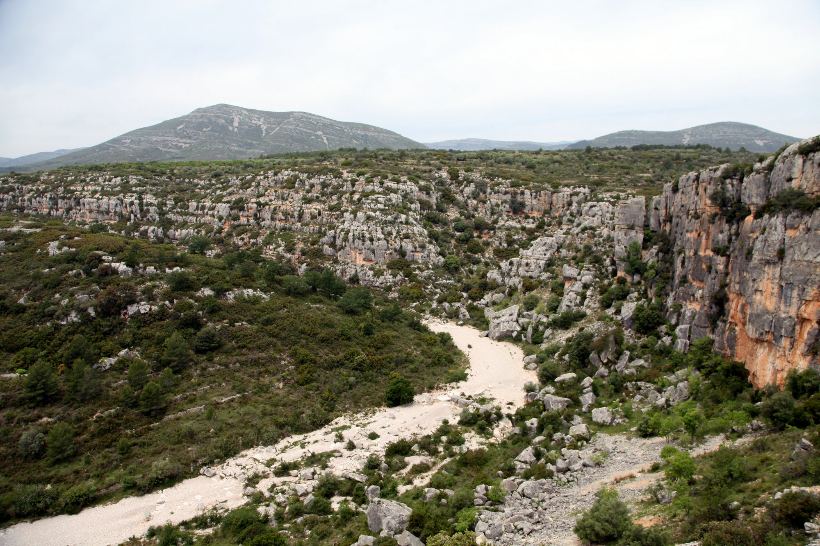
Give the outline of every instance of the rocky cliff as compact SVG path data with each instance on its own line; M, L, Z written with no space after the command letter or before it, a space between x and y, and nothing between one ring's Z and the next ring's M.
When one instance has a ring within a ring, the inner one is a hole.
M675 183L666 185L663 194L653 199L650 208L650 229L667 234L672 245L668 256L673 275L667 303L673 321L677 323L678 348L685 350L691 341L707 336L714 336L716 349L744 363L755 386L782 384L789 370L817 366L820 341L820 210L816 207L820 193L820 153L807 141L792 145L778 156L746 169L728 165L687 174Z

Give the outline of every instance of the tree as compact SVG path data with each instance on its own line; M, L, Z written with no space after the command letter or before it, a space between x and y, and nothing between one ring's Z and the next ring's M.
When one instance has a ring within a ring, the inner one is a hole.
M203 254L211 247L211 242L209 238L201 235L196 235L191 238L189 242L188 247L189 252L196 254Z
M98 397L101 391L101 382L98 372L91 367L83 360L76 360L72 366L66 377L67 390L70 398L75 401L80 402L85 402Z
M51 365L44 361L37 361L28 371L25 384L25 388L28 398L36 403L41 404L46 403L56 398L58 391L57 377Z
M134 391L139 391L144 387L148 380L148 375L149 371L148 364L144 361L140 359L136 359L130 363L127 374L127 382Z
M345 313L352 314L359 314L371 308L373 299L372 295L368 289L363 287L355 287L347 290L339 301L339 306Z
M221 344L221 341L215 328L209 326L199 331L196 336L194 342L194 350L198 353L205 353L213 351L219 348Z
M591 508L578 520L574 529L577 536L585 541L595 543L613 543L622 538L633 527L627 507L618 497L617 491L610 489L602 489L597 494L597 499Z
M634 329L638 333L646 335L654 333L658 327L664 324L665 320L659 306L655 304L647 304L641 303L636 306L633 313L632 318Z
M44 454L46 446L46 438L43 433L36 429L30 429L23 432L18 442L18 451L21 457L27 460L38 459Z
M192 276L187 271L177 271L169 274L167 277L169 288L174 292L184 292L193 290L195 287L195 282Z
M796 405L795 400L789 392L785 391L781 391L776 393L763 402L761 409L762 415L769 420L774 428L781 431L795 420L796 410Z
M137 293L133 286L129 284L121 284L117 285L111 285L107 287L98 294L96 299L97 305L97 310L101 316L110 317L119 316L122 310L129 305L137 301Z
M393 377L388 385L385 396L388 407L393 407L410 403L412 402L415 394L413 386L403 377L397 375Z
M162 387L156 381L149 381L143 388L139 398L139 408L141 412L147 415L156 415L162 412L166 406L166 402Z
M282 278L282 286L286 294L293 296L302 296L308 294L310 291L310 287L308 283L300 277L295 275L287 275Z
M47 454L49 459L53 462L58 462L66 460L72 457L76 451L76 447L74 441L74 431L71 426L63 422L59 422L52 427L47 436Z
M185 368L190 363L192 356L191 350L183 336L178 332L174 332L164 341L164 350L161 359L162 364L169 367L174 371L178 372Z

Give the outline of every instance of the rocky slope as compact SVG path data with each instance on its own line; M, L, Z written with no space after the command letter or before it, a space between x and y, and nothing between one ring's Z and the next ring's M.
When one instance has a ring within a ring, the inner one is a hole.
M63 165L149 161L212 160L241 159L268 154L329 150L341 148L388 148L392 149L423 148L424 146L391 131L370 125L338 121L305 112L272 112L248 109L225 104L220 104L195 110L189 114L124 134L101 144L67 154L46 162L37 164L37 168L50 168Z
M631 147L637 145L661 145L668 146L705 144L716 147L738 149L742 147L755 152L773 152L783 145L795 142L798 138L773 132L757 126L735 122L718 122L675 131L646 131L634 130L620 131L592 139L577 142L567 147L574 149L582 149L588 146L603 148L621 146Z
M667 184L662 195L652 200L650 215L650 229L666 234L671 242L673 280L667 303L677 323L678 347L685 350L689 342L707 335L714 337L716 349L744 363L751 372L751 379L757 387L772 383L782 384L789 370L817 366L820 337L820 211L815 207L820 191L820 153L799 154L800 145L794 143L775 159L770 158L745 175L728 165L684 175L677 184ZM806 203L814 199L814 206L799 207L800 194L793 191L803 192Z

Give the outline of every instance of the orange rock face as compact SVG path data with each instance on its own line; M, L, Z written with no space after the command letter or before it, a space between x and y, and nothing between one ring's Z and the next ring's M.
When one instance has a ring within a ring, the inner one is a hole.
M786 206L776 211L763 208L770 199L789 188L800 190L810 197L820 196L820 153L800 155L797 143L782 153L775 162L756 165L753 173L742 176L732 173L728 165L682 176L676 185L667 184L662 195L655 198L650 206L650 228L667 233L672 243L672 284L667 303L677 324L678 349L686 350L690 341L707 336L714 338L716 350L745 364L753 384L759 387L772 384L782 386L789 372L820 364L820 210L808 211Z

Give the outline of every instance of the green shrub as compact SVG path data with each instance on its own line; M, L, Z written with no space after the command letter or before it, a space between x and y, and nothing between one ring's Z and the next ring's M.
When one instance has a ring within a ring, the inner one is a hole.
M577 536L582 540L593 543L609 544L618 541L632 528L632 524L627 507L618 497L617 491L610 489L602 489L597 494L597 499L591 508L583 514L576 524L574 530Z
M194 342L194 351L198 353L205 353L213 351L217 349L221 346L221 341L218 332L215 328L209 326L200 330L195 337Z
M47 454L49 459L53 462L59 462L72 458L76 451L76 447L74 441L74 431L72 427L66 423L62 422L58 422L49 431L47 437Z
M759 531L747 522L737 521L728 521L712 522L706 525L701 541L701 546L757 546L761 544L761 539Z
M25 382L25 390L29 399L36 403L41 404L46 403L56 398L58 391L57 377L53 368L50 364L44 361L37 361L28 371Z
M61 507L64 512L72 514L77 513L83 508L93 503L96 498L96 494L97 489L92 483L84 482L71 487L62 494L59 500Z
M18 452L23 459L28 460L38 459L45 453L46 445L46 439L43 433L36 429L30 429L23 432L18 442Z
M261 516L252 506L245 506L233 510L224 516L221 526L221 531L229 537L239 537L242 533L255 524L262 521Z
M413 387L408 380L400 376L395 376L390 382L387 387L385 395L385 400L388 407L393 407L411 403L414 398L415 392Z
M18 517L28 517L48 514L57 501L58 491L54 488L47 489L46 487L39 485L24 485L19 487L15 490L13 495L12 510L14 515Z
M654 333L658 327L664 324L665 320L659 305L655 304L650 304L640 303L635 308L632 317L634 330L640 334L647 335Z
M457 532L451 535L445 532L441 532L429 538L428 537L427 546L474 546L476 543L476 536L474 532Z
M371 309L373 298L369 289L362 287L353 287L346 291L339 301L339 306L345 313L354 314L359 314Z
M820 495L801 491L783 493L780 499L774 501L768 512L773 520L779 524L794 529L802 529L805 522L811 521L814 516L820 513Z

